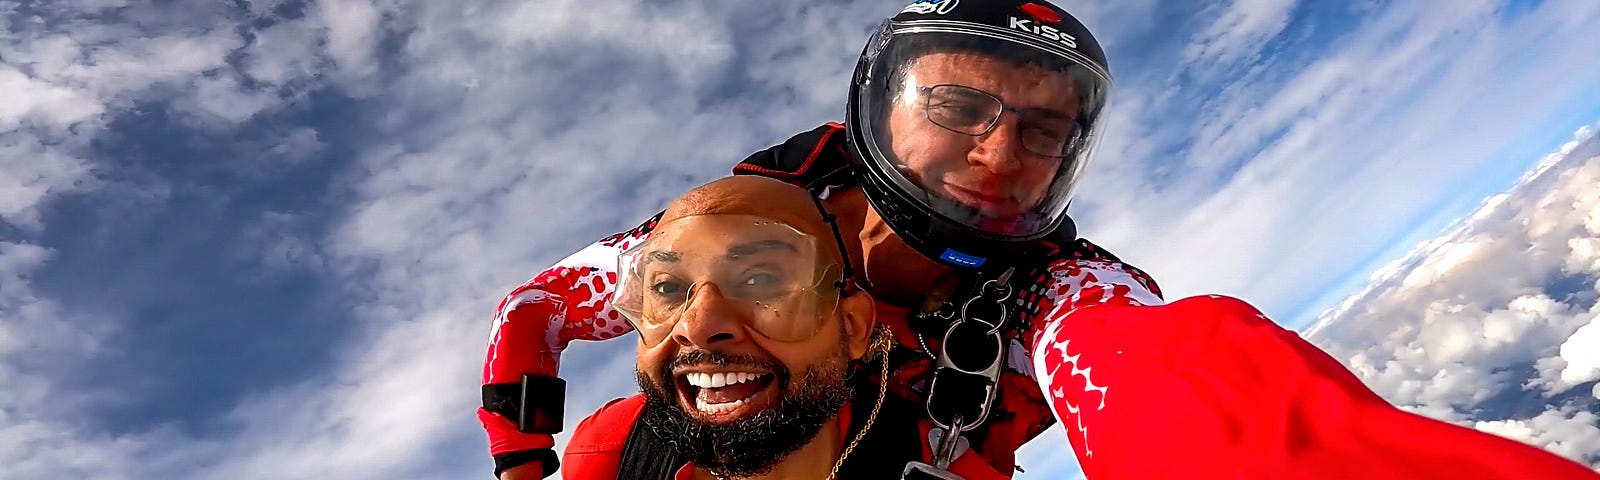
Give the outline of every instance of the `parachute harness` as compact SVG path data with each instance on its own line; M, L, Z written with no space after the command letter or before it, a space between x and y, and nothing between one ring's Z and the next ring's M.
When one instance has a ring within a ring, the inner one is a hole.
M926 396L925 407L929 419L937 427L932 433L933 465L915 461L908 464L903 472L903 478L956 478L946 470L957 455L962 433L978 428L987 419L997 394L1005 343L1001 332L1011 314L1009 305L1013 300L1015 291L1009 282L1016 269L1008 267L995 278L984 280L976 295L962 302L958 309L948 301L929 315L949 322L936 355L930 355L937 361ZM930 352L925 338L918 332L918 341L924 352Z

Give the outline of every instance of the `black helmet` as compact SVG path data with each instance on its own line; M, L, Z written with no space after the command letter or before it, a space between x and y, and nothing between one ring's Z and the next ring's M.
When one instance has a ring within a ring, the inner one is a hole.
M883 23L867 43L853 76L846 123L853 152L865 167L856 170L867 198L898 236L925 255L955 267L978 267L994 259L1009 263L1062 225L1069 200L1097 142L1111 83L1102 47L1081 23L1058 7L1042 1L992 0L917 0Z

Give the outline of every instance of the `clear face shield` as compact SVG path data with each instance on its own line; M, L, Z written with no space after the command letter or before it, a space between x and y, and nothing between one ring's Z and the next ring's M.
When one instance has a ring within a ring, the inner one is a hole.
M1033 237L1046 232L1062 217L1098 138L1110 80L1105 71L1072 50L1040 39L926 22L888 25L892 30L870 67L874 84L859 90L860 118L851 119L866 130L868 161L877 162L899 189L945 218L1001 239Z
M684 217L658 226L649 239L619 256L618 284L611 304L637 329L645 346L655 346L669 336L674 326L691 308L712 308L701 303L716 302L716 312L735 316L752 330L774 340L791 342L808 339L819 331L835 311L841 292L835 282L839 282L842 269L824 248L834 239L817 239L783 223L752 215L713 214Z

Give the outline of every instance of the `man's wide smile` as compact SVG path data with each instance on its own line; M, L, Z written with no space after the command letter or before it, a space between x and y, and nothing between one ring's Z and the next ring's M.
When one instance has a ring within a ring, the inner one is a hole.
M679 394L678 400L681 408L692 415L716 423L726 422L746 417L776 405L778 397L776 377L773 373L745 370L723 369L685 369L675 373L674 378Z

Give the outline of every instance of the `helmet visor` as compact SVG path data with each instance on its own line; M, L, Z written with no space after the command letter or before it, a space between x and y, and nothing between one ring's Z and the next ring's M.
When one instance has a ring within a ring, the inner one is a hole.
M868 86L858 90L861 118L851 119L866 129L868 157L908 196L955 222L999 238L1031 238L1047 232L1063 216L1075 186L1093 151L1110 82L1104 70L1070 49L1030 32L977 25L942 24L938 22L891 22L886 42L871 60Z

